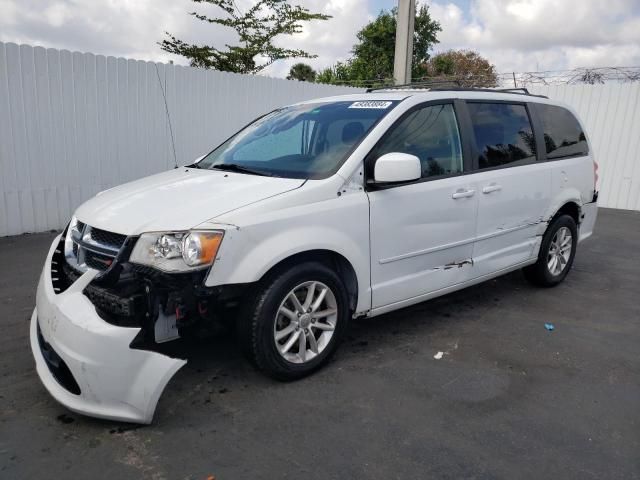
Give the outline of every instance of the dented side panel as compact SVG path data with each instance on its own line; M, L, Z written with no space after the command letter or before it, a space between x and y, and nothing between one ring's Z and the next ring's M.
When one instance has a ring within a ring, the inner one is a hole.
M537 243L536 236L540 225L544 223L547 209L551 202L551 189L553 162L540 162L533 164L484 172L476 174L480 192L476 238L473 254L475 264L473 274L474 278L483 276L510 266L535 259L537 252L535 247ZM494 190L491 186L498 186L499 190Z
M552 184L552 200L546 215L550 218L567 202L572 202L576 204L580 207L584 204L592 202L594 194L594 176L592 155L565 159L548 162L553 165Z

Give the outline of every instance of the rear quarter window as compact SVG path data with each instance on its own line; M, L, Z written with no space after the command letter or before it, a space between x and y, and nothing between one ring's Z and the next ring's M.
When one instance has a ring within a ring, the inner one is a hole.
M538 104L535 106L542 123L545 147L548 159L554 159L578 156L583 156L588 154L588 147L584 131L575 116L568 110L562 107L550 105Z

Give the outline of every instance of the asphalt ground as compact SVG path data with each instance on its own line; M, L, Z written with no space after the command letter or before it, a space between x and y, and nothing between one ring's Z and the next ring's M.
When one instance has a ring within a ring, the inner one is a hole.
M190 344L192 358L170 383L160 400L153 425L142 427L96 420L71 413L52 399L38 380L28 343L28 326L40 270L53 234L0 238L0 479L12 479L218 479L461 479L639 479L640 475L640 212L600 210L595 236L580 245L572 273L555 289L538 289L527 284L519 272L375 319L353 321L349 336L331 364L313 376L294 383L277 383L256 372L241 356L230 335ZM547 331L544 323L553 323L556 329Z

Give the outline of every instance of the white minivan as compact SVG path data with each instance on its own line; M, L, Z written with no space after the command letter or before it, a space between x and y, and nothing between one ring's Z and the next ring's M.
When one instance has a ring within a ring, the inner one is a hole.
M251 123L195 163L104 191L79 207L63 233L54 240L44 266L31 323L31 344L40 378L51 394L71 410L96 417L150 423L159 397L171 377L187 362L168 349L171 341L221 321L233 323L245 354L261 371L281 380L298 379L324 365L337 348L352 317L370 317L411 305L519 269L536 285L555 286L569 273L579 242L592 234L597 212L597 167L586 135L571 108L521 90L394 88L308 101L275 110Z

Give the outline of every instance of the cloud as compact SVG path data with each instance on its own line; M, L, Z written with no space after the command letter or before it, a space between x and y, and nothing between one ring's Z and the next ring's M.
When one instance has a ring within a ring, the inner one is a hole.
M314 59L293 59L277 63L267 69L265 74L282 77L287 74L291 65L300 61L308 64L317 70L333 65L337 61L342 61L347 59L353 46L357 42L356 33L365 25L374 18L368 13L368 4L366 0L300 0L299 3L313 12L320 12L333 16L328 21L315 21L306 25L303 33L296 35L292 38L281 38L277 42L280 46L291 45L319 56Z
M182 63L187 63L184 58L172 56L162 51L156 42L163 40L166 30L188 42L220 45L234 42L236 35L233 30L199 21L187 13L196 10L201 13L215 15L221 11L211 5L196 4L189 0L46 0L0 0L0 41L20 43L147 60ZM314 11L334 16L329 21L314 21L305 25L304 32L293 37L284 37L277 40L279 44L303 49L319 56L315 59L303 60L319 69L347 56L356 39L356 31L370 20L366 0L299 0L300 4ZM265 70L264 74L284 77L295 60L276 63ZM235 0L240 11L249 8L254 0Z
M218 44L233 40L233 32L223 28L215 28L194 19L188 13L194 10L195 4L188 0L46 0L0 0L0 41L20 43L146 60L186 63L185 59L169 55L161 50L157 43L165 37L165 30L174 33L180 38L190 41L212 42ZM206 12L211 11L211 7L206 6L197 9Z
M605 2L597 0L472 0L468 13L452 2L435 1L431 5L431 14L442 23L443 31L439 36L441 43L436 46L436 51L451 48L464 48L476 50L495 64L500 72L566 69L583 67L640 65L640 15L633 10L638 0L609 0Z
M0 20L0 40L65 49L152 60L166 60L167 56L156 47L155 42L161 39L165 29L174 29L183 24L184 9L180 9L173 5L178 2L160 2L152 0L138 0L131 2L120 0L93 0L89 3L78 0L64 0L48 1L43 9L43 2L38 0L0 0L0 11L4 12ZM10 12L7 19L6 11Z
M495 64L500 72L561 69L585 66L640 65L640 11L637 0L428 0L432 15L441 22L443 30L439 35L441 43L434 49L464 48L477 50ZM0 0L0 40L148 60L186 62L183 58L169 56L156 45L168 31L187 41L220 45L234 41L235 35L230 29L205 24L187 14L192 11L215 14L216 7L181 0ZM301 59L318 70L349 57L357 33L382 6L392 8L397 0L296 0L312 11L333 15L329 21L314 21L305 25L303 32L292 37L280 37L277 44L303 49L319 56L315 59ZM264 74L284 77L295 60L279 61L265 70ZM235 0L239 9L248 8L256 0Z

